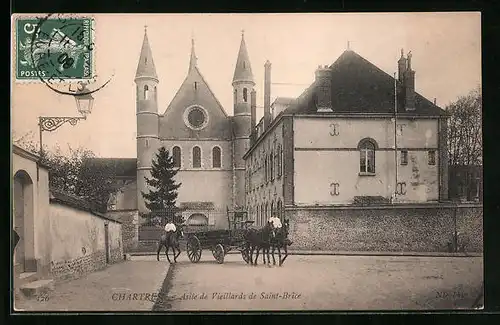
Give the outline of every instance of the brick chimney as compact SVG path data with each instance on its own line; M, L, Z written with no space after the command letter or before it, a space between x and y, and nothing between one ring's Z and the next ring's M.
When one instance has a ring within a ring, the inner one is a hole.
M264 91L264 118L263 122L264 126L263 127L265 131L271 122L271 114L270 110L271 98L271 64L268 59L265 64L265 70Z
M407 61L405 57L404 56L403 49L401 49L401 56L399 60L398 61L398 80L402 83L403 83L404 77L404 75L406 71L407 65Z
M316 104L317 112L332 112L331 91L331 69L326 65L324 66L318 66L315 74L316 82L316 91L315 95L316 99Z
M255 143L256 135L256 91L252 88L250 100L251 116L251 139L250 144L251 146Z
M404 74L404 80L403 82L405 98L404 102L406 111L410 111L415 110L415 71L412 70L411 65L411 59L412 55L410 50L407 56L406 70Z

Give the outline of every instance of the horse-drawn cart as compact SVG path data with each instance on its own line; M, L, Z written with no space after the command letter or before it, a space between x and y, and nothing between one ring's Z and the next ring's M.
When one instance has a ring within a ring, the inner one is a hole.
M224 258L227 253L233 250L239 250L245 262L249 263L249 256L246 245L245 238L245 234L249 226L254 222L247 219L247 212L241 211L231 211L227 210L229 229L200 230L188 234L186 245L187 253L189 260L193 263L199 262L203 250L210 249L216 261L220 264L224 263Z

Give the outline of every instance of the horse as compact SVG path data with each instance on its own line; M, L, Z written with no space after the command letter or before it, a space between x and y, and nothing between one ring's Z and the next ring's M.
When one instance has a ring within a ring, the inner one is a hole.
M282 266L284 262L288 255L287 247L292 244L291 240L288 238L289 230L289 219L284 219L282 227L275 230L275 236L271 239L271 243L272 249L271 253L273 260L273 265L276 265L276 263L274 254L276 247L278 250L279 266ZM283 248L285 254L282 260L281 256L281 248Z
M167 232L163 231L158 242L157 261L159 261L159 256L161 249L165 246L166 250L165 253L167 257L168 263L172 263L169 257L168 252L169 248L171 248L174 255L174 263L176 263L176 258L180 255L181 251L179 246L179 239L184 237L183 225L176 225L176 232ZM177 254L175 253L177 249Z
M270 259L269 252L271 244L270 245L271 238L274 234L271 223L267 222L263 228L259 229L249 229L245 234L246 248L249 254L249 263L252 265L257 265L258 255L259 257L259 252L262 248L262 256L263 262L265 265L265 257L267 254L267 264L270 265ZM256 254L255 261L253 261L253 253L256 249Z

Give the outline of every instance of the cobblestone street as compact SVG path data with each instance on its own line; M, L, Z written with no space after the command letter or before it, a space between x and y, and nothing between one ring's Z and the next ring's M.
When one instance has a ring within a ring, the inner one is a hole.
M137 311L151 311L168 270L168 262L158 262L150 258L149 260L133 261L127 261L112 265L105 269L75 280L56 284L55 290L47 295L29 300L23 299L15 301L15 310L20 311Z
M166 298L163 304L157 305L155 309L188 310L309 310L430 309L471 308L480 293L483 276L482 257L414 257L394 256L390 257L372 256L289 256L283 267L249 266L244 263L239 255L227 255L224 265L217 264L209 253L204 255L198 264L191 264L184 255L173 269L170 291L161 295Z
M387 256L322 256L290 255L283 267L250 266L244 263L240 255L234 254L227 255L224 264L217 264L211 255L205 253L199 263L193 265L184 253L180 256L178 264L171 268L166 282L168 263L162 255L162 262L157 262L154 256L136 256L132 260L113 265L106 269L76 280L59 283L46 299L17 300L15 305L18 311L157 311L218 310L306 310L433 309L470 308L478 298L481 289L483 269L482 257L423 257Z

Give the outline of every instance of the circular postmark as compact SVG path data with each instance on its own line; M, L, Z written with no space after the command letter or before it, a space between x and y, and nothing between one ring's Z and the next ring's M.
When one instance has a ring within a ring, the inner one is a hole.
M24 39L25 44L20 43L22 52L18 54L18 77L33 78L40 81L58 94L75 96L86 95L96 92L105 87L111 80L112 76L101 84L95 86L93 90L86 89L83 93L81 87L74 88L73 84L88 84L92 83L96 84L98 77L94 72L94 53L95 49L93 17L80 17L69 15L50 14L41 18L28 20L24 20L17 26L18 32Z

